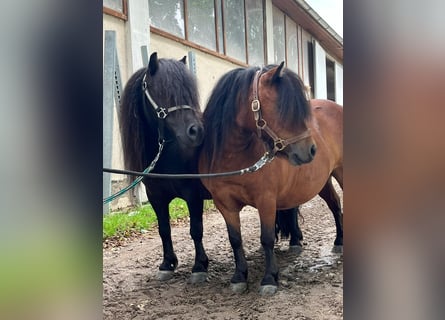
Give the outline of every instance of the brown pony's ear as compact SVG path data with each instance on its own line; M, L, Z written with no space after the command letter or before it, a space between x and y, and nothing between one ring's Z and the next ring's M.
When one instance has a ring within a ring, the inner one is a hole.
M148 70L147 70L150 76L153 76L157 71L159 67L159 63L158 59L157 52L155 52L151 54L149 63L148 68Z
M280 81L280 80L283 76L284 72L284 62L283 60L277 68L273 76L272 77L271 82L274 83Z
M187 58L185 55L183 58L179 60L181 62L185 64L186 64L186 60Z

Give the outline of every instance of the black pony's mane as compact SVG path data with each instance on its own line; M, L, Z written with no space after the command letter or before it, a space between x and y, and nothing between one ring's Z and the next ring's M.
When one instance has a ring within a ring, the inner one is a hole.
M212 92L208 100L203 116L205 128L204 151L210 167L215 158L221 157L222 149L235 126L235 121L238 110L238 106L244 106L250 109L250 102L252 98L249 94L258 67L252 67L248 68L238 68L230 71L221 77ZM279 115L280 122L286 125L298 125L307 120L311 115L309 104L304 91L304 84L297 74L288 69L285 69L283 75L273 83L277 91L277 108ZM265 73L278 65L268 65L261 70Z
M147 72L147 83L150 94L158 105L164 107L169 107L179 105L189 105L200 113L199 99L196 79L183 62L171 59L158 59L159 65L156 72L153 76L148 76L147 68L143 68L134 73L127 82L122 97L119 115L119 120L125 168L129 170L142 171L146 168L158 152L158 121L152 107L149 102L142 89L142 79Z

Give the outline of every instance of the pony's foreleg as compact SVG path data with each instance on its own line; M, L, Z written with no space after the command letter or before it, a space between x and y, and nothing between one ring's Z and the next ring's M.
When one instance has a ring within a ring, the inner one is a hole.
M235 262L235 272L231 279L231 287L233 292L240 293L244 292L247 288L248 267L243 248L242 242L239 211L231 211L223 209L220 209L226 223L228 232L229 240L233 250Z
M156 201L156 199L150 200L150 202L155 212L157 217L159 230L159 234L161 238L163 246L163 261L159 267L158 275L158 279L162 281L168 280L172 278L174 271L178 264L178 260L176 255L174 252L171 236L171 230L169 216L169 212L168 208L169 202L167 201Z
M268 203L267 206L263 206L258 208L261 224L261 243L263 247L265 255L265 274L261 282L259 293L263 295L269 294L273 294L277 291L278 283L278 276L279 270L276 262L276 258L274 252L275 228L275 221L276 217L275 204Z
M341 210L341 205L339 197L334 188L332 184L331 178L329 178L327 182L319 194L321 198L325 200L329 208L332 212L334 217L336 228L336 238L334 242L334 252L341 252L343 245L343 214Z
M194 199L186 202L189 210L190 216L190 234L194 242L195 248L195 263L192 269L192 274L190 278L190 283L196 283L205 282L207 278L207 273L209 260L204 249L202 241L203 237L203 199Z

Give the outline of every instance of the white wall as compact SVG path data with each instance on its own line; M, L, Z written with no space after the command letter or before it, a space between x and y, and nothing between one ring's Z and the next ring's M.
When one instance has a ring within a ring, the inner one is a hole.
M337 62L335 62L335 83L336 93L335 91L336 98L336 102L341 105L343 105L343 67Z
M147 46L149 50L150 31L149 24L149 9L147 0L132 0L128 2L128 20L126 24L127 32L127 51L129 52L128 57L128 70L129 74L132 74L144 66L141 53L141 46Z

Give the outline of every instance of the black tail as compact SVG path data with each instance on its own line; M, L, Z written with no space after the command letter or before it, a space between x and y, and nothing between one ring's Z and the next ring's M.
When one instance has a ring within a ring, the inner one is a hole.
M297 237L301 239L298 240L302 240L302 234L299 228L298 223L298 215L300 214L299 207L283 210L277 210L276 215L276 225L275 229L276 233L276 239L278 242L279 236L283 239L287 239L291 236L293 232L296 232Z

